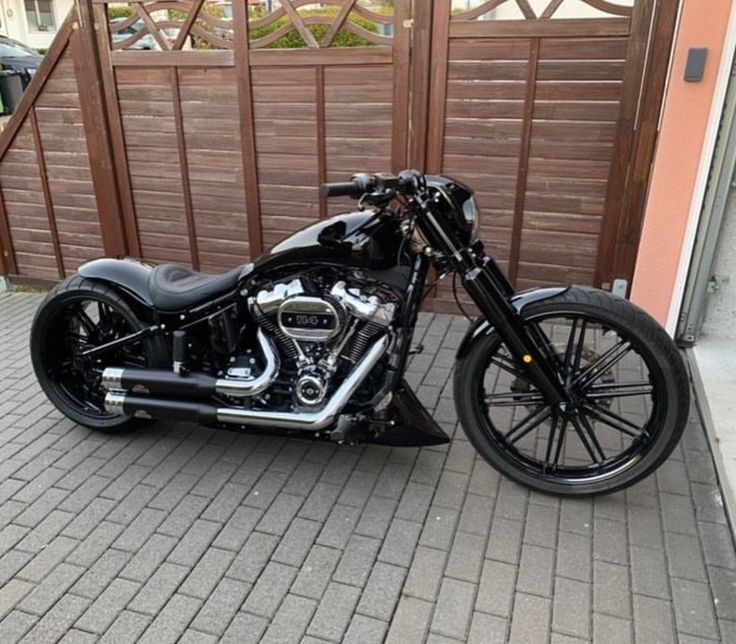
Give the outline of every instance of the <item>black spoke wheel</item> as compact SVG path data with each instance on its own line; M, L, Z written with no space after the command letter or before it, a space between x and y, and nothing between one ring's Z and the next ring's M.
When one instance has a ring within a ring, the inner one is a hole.
M146 327L116 290L104 284L76 276L62 283L49 293L36 314L31 331L31 357L39 383L52 403L69 418L83 425L105 431L118 431L132 425L131 418L109 414L104 407L104 392L100 386L102 371L107 367L132 367L163 366L166 362L166 349L162 340L155 338L142 339L93 355L86 355L87 351L126 337Z
M630 485L655 469L667 457L678 441L687 418L689 393L684 363L668 337L651 318L628 302L596 290L575 288L551 299L528 305L523 311L524 323L568 393L564 406L551 406L528 378L523 364L518 364L495 332L477 338L473 347L455 366L455 393L458 412L467 435L479 452L493 465L513 479L542 491L573 495L608 492Z

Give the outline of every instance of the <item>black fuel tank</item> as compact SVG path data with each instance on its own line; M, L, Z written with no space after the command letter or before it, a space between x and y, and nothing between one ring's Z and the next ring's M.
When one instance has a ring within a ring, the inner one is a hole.
M398 220L389 215L361 211L338 215L312 224L288 237L272 248L270 252L260 257L255 264L255 271L260 272L293 265L308 264L321 261L331 263L370 269L384 269L396 266L402 235Z

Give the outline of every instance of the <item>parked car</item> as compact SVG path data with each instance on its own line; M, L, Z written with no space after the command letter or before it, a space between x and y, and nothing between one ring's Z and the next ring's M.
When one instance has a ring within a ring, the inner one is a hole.
M0 36L0 63L5 70L12 70L20 72L23 87L27 86L33 76L37 70L43 58L38 51L20 42L5 36Z
M141 19L119 31L110 33L113 43L118 43L126 40L146 27ZM127 49L136 49L145 50L160 49L153 35L147 33L130 45ZM128 19L123 17L111 21L111 27Z

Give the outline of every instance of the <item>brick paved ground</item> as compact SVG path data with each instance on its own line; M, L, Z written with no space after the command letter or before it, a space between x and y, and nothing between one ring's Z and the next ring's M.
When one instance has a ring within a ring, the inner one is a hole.
M25 294L0 295L0 642L127 642L229 642L270 641L431 642L584 641L628 643L736 641L736 556L717 490L713 465L700 425L694 419L672 459L654 476L624 493L592 500L565 501L532 493L503 479L478 458L459 432L449 447L425 449L339 448L328 444L246 436L163 422L133 434L110 436L93 433L60 417L35 384L27 352L28 325L40 296ZM446 428L455 430L455 417L447 384L454 351L465 327L462 318L424 316L420 330L429 354L415 357L409 378Z

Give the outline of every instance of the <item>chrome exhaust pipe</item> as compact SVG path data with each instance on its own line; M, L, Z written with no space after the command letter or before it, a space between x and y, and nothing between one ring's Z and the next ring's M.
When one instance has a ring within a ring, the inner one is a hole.
M333 394L322 409L314 412L282 412L260 411L195 403L186 401L156 399L117 391L109 392L105 398L105 409L111 414L136 416L146 418L168 418L194 421L202 423L214 422L257 427L273 427L314 431L321 430L332 425L365 378L376 365L387 349L390 342L388 333L374 343Z
M266 390L273 382L279 370L278 356L270 340L260 328L256 333L260 348L266 362L264 370L258 377L251 379L218 378L202 373L192 373L180 375L172 371L157 369L119 368L111 367L104 369L101 379L101 387L109 392L122 390L138 393L186 398L193 397L207 397L218 394L234 397L253 396Z

